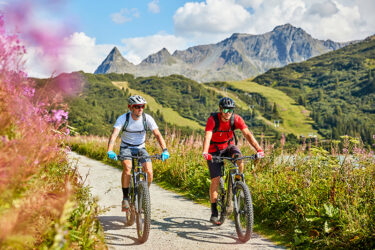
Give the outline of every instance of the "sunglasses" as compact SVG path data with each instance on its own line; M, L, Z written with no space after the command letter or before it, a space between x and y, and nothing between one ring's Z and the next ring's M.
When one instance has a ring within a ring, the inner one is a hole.
M227 109L222 109L222 112L225 113L232 113L233 112L233 108L229 108Z
M144 109L145 107L145 105L133 105L132 107L136 109Z

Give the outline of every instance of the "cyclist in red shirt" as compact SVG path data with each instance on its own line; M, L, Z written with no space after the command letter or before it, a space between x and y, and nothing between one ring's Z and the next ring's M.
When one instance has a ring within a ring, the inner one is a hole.
M257 151L257 158L264 158L264 153L262 149L251 132L250 131L241 116L233 113L233 109L235 108L235 103L231 98L225 97L219 100L219 105L220 113L214 113L208 118L205 130L205 136L203 146L203 152L202 154L207 161L211 179L210 190L211 212L211 216L210 221L215 224L219 224L218 215L217 204L218 188L221 174L221 166L225 163L221 162L212 162L212 155L217 155L231 157L236 155L241 156L241 152L235 144L233 139L235 138L233 130L240 129L246 139ZM243 161L238 161L239 169L242 174L244 166Z

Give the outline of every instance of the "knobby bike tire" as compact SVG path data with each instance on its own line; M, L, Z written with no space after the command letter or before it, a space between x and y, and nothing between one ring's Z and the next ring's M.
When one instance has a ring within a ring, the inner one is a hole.
M253 208L251 195L249 190L246 184L241 181L237 181L235 185L234 194L236 196L237 206L236 206L238 210L234 211L235 224L238 237L241 242L247 242L251 237L252 232L253 228L253 220L254 222L253 213ZM242 224L246 224L243 229Z
M220 181L219 184L217 201L218 207L217 205L219 218L220 225L223 224L226 218L226 206L225 201L226 199L225 190L223 177L220 177Z
M136 221L138 240L142 243L146 242L149 236L150 231L151 217L151 211L150 196L148 186L146 182L142 181L141 180L138 184L138 210L139 210L136 214Z
M132 226L134 224L135 220L135 209L133 204L130 204L130 208L129 209L126 213L126 226Z

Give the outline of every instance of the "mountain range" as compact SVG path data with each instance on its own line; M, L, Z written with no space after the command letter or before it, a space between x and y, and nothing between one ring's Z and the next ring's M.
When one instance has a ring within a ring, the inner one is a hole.
M216 44L202 45L191 47L185 50L176 50L172 55L167 49L163 48L158 52L150 55L139 64L135 65L124 58L115 46L107 57L95 71L94 74L119 73L128 73L138 76L167 76L173 74L179 74L200 82L238 80L246 79L264 72L270 69L284 66L291 63L304 61L312 57L320 55L343 47L352 42L340 43L329 40L319 40L314 38L303 29L295 27L290 24L287 24L275 27L272 31L258 35L235 33L230 37Z

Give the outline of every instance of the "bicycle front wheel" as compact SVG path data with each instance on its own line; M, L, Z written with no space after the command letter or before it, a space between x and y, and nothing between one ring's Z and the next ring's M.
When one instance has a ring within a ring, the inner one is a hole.
M136 214L136 226L137 230L138 240L142 243L146 242L149 236L151 220L151 211L150 196L148 186L146 182L142 181L140 181L138 185L138 210Z
M251 196L250 192L246 184L238 180L235 185L234 193L235 211L234 212L236 230L240 241L247 242L251 237L252 232L253 228L253 208Z

